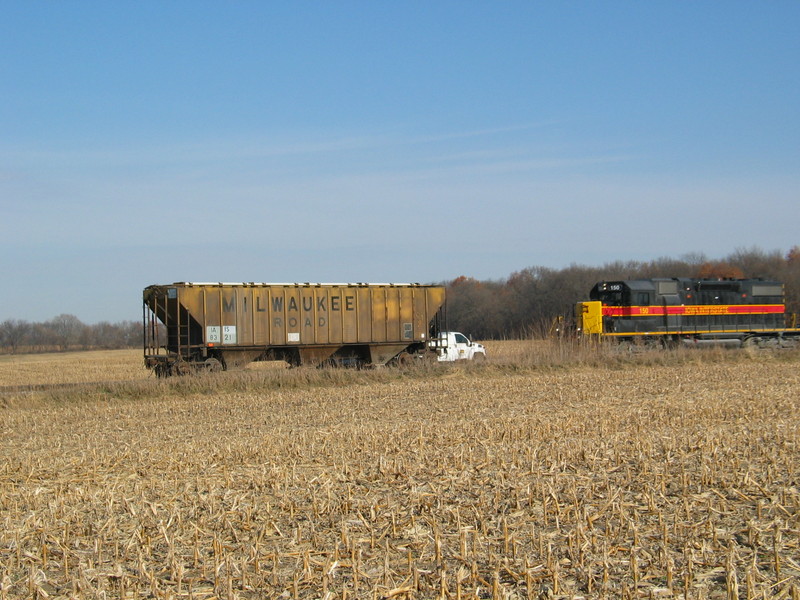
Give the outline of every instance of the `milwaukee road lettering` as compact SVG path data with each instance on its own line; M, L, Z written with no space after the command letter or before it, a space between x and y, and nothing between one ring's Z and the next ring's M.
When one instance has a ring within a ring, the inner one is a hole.
M255 296L255 304L253 308L256 312L271 312L273 325L278 328L283 327L284 317L289 327L297 327L300 322L307 327L313 326L313 319L316 317L318 327L324 327L327 323L328 312L355 311L355 305L356 299L354 295L341 296L305 297L300 298L290 297L285 300L282 296L272 297L270 301L260 296ZM222 312L235 312L235 297L222 297ZM243 311L247 312L247 301L245 297L243 304Z

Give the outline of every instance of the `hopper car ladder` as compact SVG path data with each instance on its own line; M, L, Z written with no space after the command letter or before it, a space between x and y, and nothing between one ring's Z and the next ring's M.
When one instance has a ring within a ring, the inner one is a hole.
M146 354L159 355L163 350L168 353L173 352L183 359L187 355L190 345L190 318L187 310L181 306L177 297L170 299L166 293L154 296L152 308L145 302L143 306L143 319L145 324L144 349ZM174 309L170 311L170 303L174 302ZM163 324L163 333L159 321ZM171 322L176 319L177 323Z

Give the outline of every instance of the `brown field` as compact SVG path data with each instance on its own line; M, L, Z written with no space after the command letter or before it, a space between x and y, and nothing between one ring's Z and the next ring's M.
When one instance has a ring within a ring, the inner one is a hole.
M0 358L0 600L23 598L294 599L459 598L800 598L800 352L680 351L628 355L548 343L489 343L490 359L483 364L367 371L268 368L163 381L147 376L136 350ZM47 390L29 386L75 383Z
M0 355L0 389L11 386L46 385L64 383L80 383L104 381L131 380L147 377L148 373L144 367L141 350L115 350L113 351L97 351L11 355Z

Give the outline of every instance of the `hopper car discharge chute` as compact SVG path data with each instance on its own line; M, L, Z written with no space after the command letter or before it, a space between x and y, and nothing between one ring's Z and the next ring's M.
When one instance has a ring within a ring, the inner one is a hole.
M427 355L437 356L430 346L444 328L445 310L445 287L416 284L349 284L193 283L182 282L166 285L152 285L143 290L144 364L161 376L189 373L198 370L240 369L254 360L283 360L294 366L332 364L359 366L401 363Z
M620 281L605 281L597 283L590 292L590 300L578 303L575 310L575 319L578 332L584 336L630 343L635 342L663 345L680 342L699 344L724 344L775 347L794 347L800 339L800 329L787 324L783 286L781 282L756 279L720 279L660 278Z

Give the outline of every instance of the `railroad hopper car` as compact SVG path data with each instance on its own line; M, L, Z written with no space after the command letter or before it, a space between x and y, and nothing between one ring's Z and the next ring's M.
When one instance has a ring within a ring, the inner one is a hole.
M787 326L783 286L781 282L756 279L721 279L663 278L599 282L591 289L589 301L578 303L576 307L576 322L582 334L628 341L642 340L663 342L681 340L766 345L794 345L800 335L800 329Z
M443 287L414 284L348 284L194 283L180 282L167 285L152 285L143 290L144 350L145 364L161 376L187 373L197 369L214 370L240 368L256 360L283 360L293 365L333 363L355 365L384 365L391 361L401 362L430 352L428 340L436 339L443 328L445 291Z

